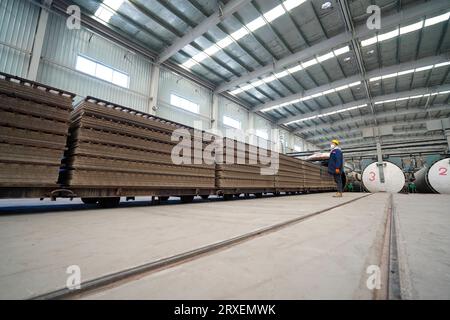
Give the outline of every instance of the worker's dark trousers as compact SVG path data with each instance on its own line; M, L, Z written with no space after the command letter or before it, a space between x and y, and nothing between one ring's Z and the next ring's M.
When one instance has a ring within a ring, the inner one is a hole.
M341 174L334 174L334 179L337 185L337 191L341 193L343 192L343 186Z

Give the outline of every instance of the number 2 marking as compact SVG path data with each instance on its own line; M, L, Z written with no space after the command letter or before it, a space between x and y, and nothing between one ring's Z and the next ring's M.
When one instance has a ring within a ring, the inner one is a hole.
M376 174L374 174L376 173L372 171L368 174L370 175L369 180L370 181L375 181Z
M439 169L439 175L443 176L447 176L447 168L441 167Z

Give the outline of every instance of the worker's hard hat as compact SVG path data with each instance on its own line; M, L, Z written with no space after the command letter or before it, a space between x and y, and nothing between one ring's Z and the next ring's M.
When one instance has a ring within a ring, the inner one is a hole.
M331 142L336 145L339 145L340 143L337 139L333 139Z

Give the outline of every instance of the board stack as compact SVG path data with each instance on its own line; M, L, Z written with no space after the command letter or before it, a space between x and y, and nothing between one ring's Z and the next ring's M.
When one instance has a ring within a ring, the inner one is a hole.
M0 187L16 188L39 187L56 187L60 168L68 133L70 113L72 109L72 94L20 78L0 73Z
M171 139L173 131L177 129L185 129L191 133L191 141L193 141L193 129L147 114L131 109L88 97L77 105L72 115L69 142L64 179L67 185L75 187L83 187L118 188L125 187L145 189L198 188L214 188L215 178L215 165L176 164L172 160L171 154L173 148L178 142ZM190 142L191 160L194 153L194 144ZM200 141L200 152L205 147Z
M275 184L275 174L261 174L261 169L270 167L271 166L263 163L262 164L259 158L259 153L263 151L261 148L255 147L250 147L250 145L225 138L224 140L223 157L223 163L216 163L216 187L220 189L265 189L274 188ZM240 152L241 150L245 150L245 156L244 152ZM232 161L229 159L235 159Z
M305 188L312 190L318 190L331 189L335 188L335 185L332 176L328 175L327 168L319 165L310 163L305 161L304 163L305 173Z
M288 191L300 191L304 189L305 183L305 161L291 157L286 155L280 154L280 161L279 170L277 175L275 184L276 188L281 190Z

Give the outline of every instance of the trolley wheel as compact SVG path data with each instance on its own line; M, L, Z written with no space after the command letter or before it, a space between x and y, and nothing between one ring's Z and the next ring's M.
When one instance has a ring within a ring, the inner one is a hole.
M232 199L233 197L233 195L231 194L224 194L223 197L223 199L227 201Z
M262 196L262 193L256 193L254 194L256 198L262 198L263 194Z
M97 198L81 198L81 201L85 204L95 204L97 203L99 199Z
M120 201L120 197L109 197L107 198L100 198L98 201L98 205L102 208L113 208L119 206Z
M192 195L185 195L180 197L182 203L190 203L194 200L194 196Z
M161 201L167 201L169 198L169 196L160 196L157 198Z
M201 197L203 200L207 200L209 197L209 195L201 195Z

